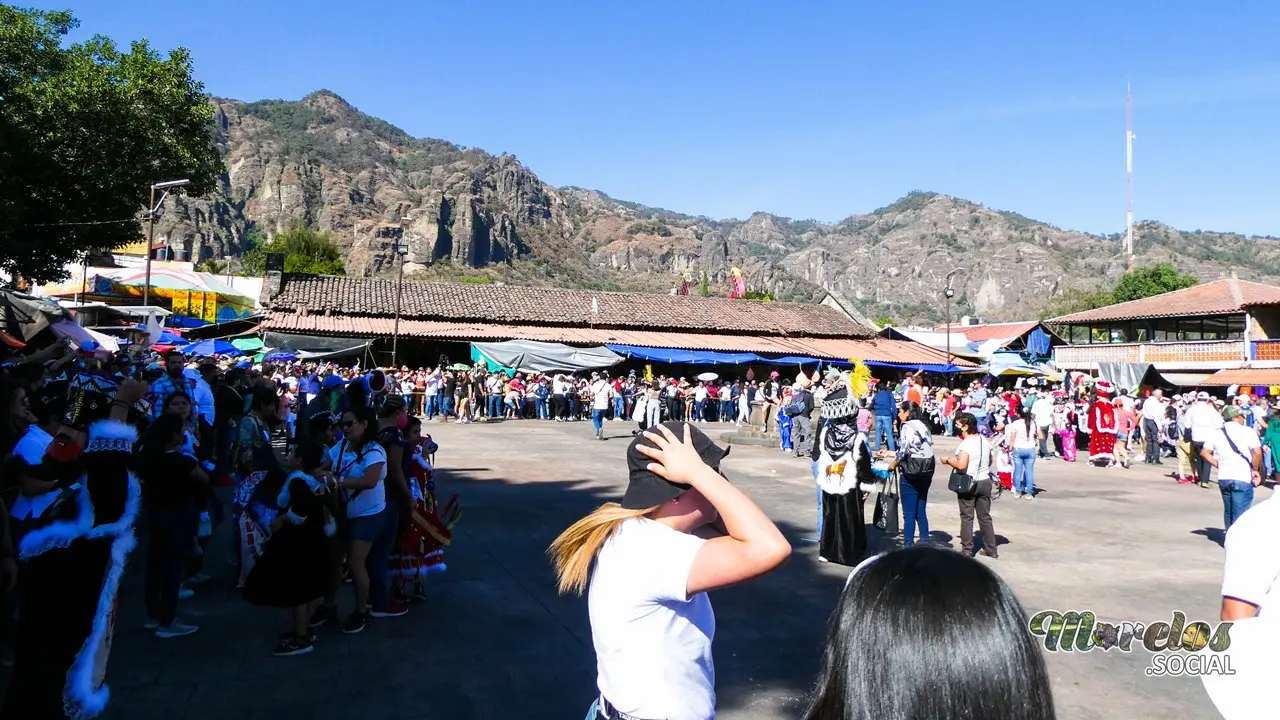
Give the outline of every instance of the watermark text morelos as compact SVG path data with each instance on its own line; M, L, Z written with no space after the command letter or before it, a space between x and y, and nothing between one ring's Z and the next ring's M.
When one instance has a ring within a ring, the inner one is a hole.
M1174 611L1170 622L1160 621L1147 624L1126 621L1117 623L1098 621L1094 612L1045 610L1033 616L1028 623L1030 632L1043 640L1045 650L1052 652L1088 652L1095 650L1129 652L1143 648L1152 654L1151 665L1144 670L1150 677L1188 675L1234 675L1230 656L1224 653L1230 646L1231 622L1188 622L1185 613ZM1198 653L1207 646L1210 653Z

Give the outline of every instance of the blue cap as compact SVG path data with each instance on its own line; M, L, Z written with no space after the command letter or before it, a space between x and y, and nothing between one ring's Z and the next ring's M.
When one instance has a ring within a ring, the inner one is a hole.
M325 377L321 384L322 389L330 389L344 387L347 383L340 375L332 374Z

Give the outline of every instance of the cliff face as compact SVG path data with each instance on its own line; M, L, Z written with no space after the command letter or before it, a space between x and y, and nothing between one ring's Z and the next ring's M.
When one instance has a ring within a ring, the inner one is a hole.
M788 299L814 299L832 291L869 316L887 313L898 321L941 320L940 293L946 273L959 266L953 314L970 313L992 320L1033 317L1046 300L1068 288L1089 289L1113 284L1125 269L1119 239L1067 231L948 196L916 191L887 207L834 224L796 221L759 212L744 220L719 220L683 215L617 200L594 190L549 187L512 155L495 156L440 140L414 138L383 121L362 114L334 94L321 90L299 102L217 100L217 140L228 168L218 191L208 198L173 198L157 226L157 235L191 259L236 258L246 250L250 227L269 238L299 221L335 233L351 274L382 274L395 268L390 245L402 221L407 225L406 273L436 280L464 275L521 283L665 292L687 278L695 293L703 276L714 294L723 294L732 267L743 269L751 287ZM1271 282L1280 281L1280 244L1273 239L1204 232L1185 233L1152 223L1140 225L1136 243L1139 262L1168 261L1207 280L1231 275Z

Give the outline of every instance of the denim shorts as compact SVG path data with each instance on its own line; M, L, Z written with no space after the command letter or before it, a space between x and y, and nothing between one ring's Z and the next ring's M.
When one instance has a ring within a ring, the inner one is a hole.
M386 523L387 512L385 508L383 510L371 515L349 518L347 522L347 535L353 541L372 543L378 536Z
M1117 441L1127 441L1129 436L1128 433L1117 433L1116 438Z

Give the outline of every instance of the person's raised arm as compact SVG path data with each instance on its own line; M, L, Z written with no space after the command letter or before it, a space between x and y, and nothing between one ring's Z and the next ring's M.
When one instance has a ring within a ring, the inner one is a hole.
M749 497L701 460L690 439L689 427L686 423L683 440L663 425L658 427L659 432L646 432L645 436L657 446L638 445L637 449L655 461L648 466L649 470L670 481L689 485L700 492L720 514L727 536L709 540L700 548L689 573L686 589L688 595L724 587L757 577L775 568L783 562L791 552L791 546L774 524Z

